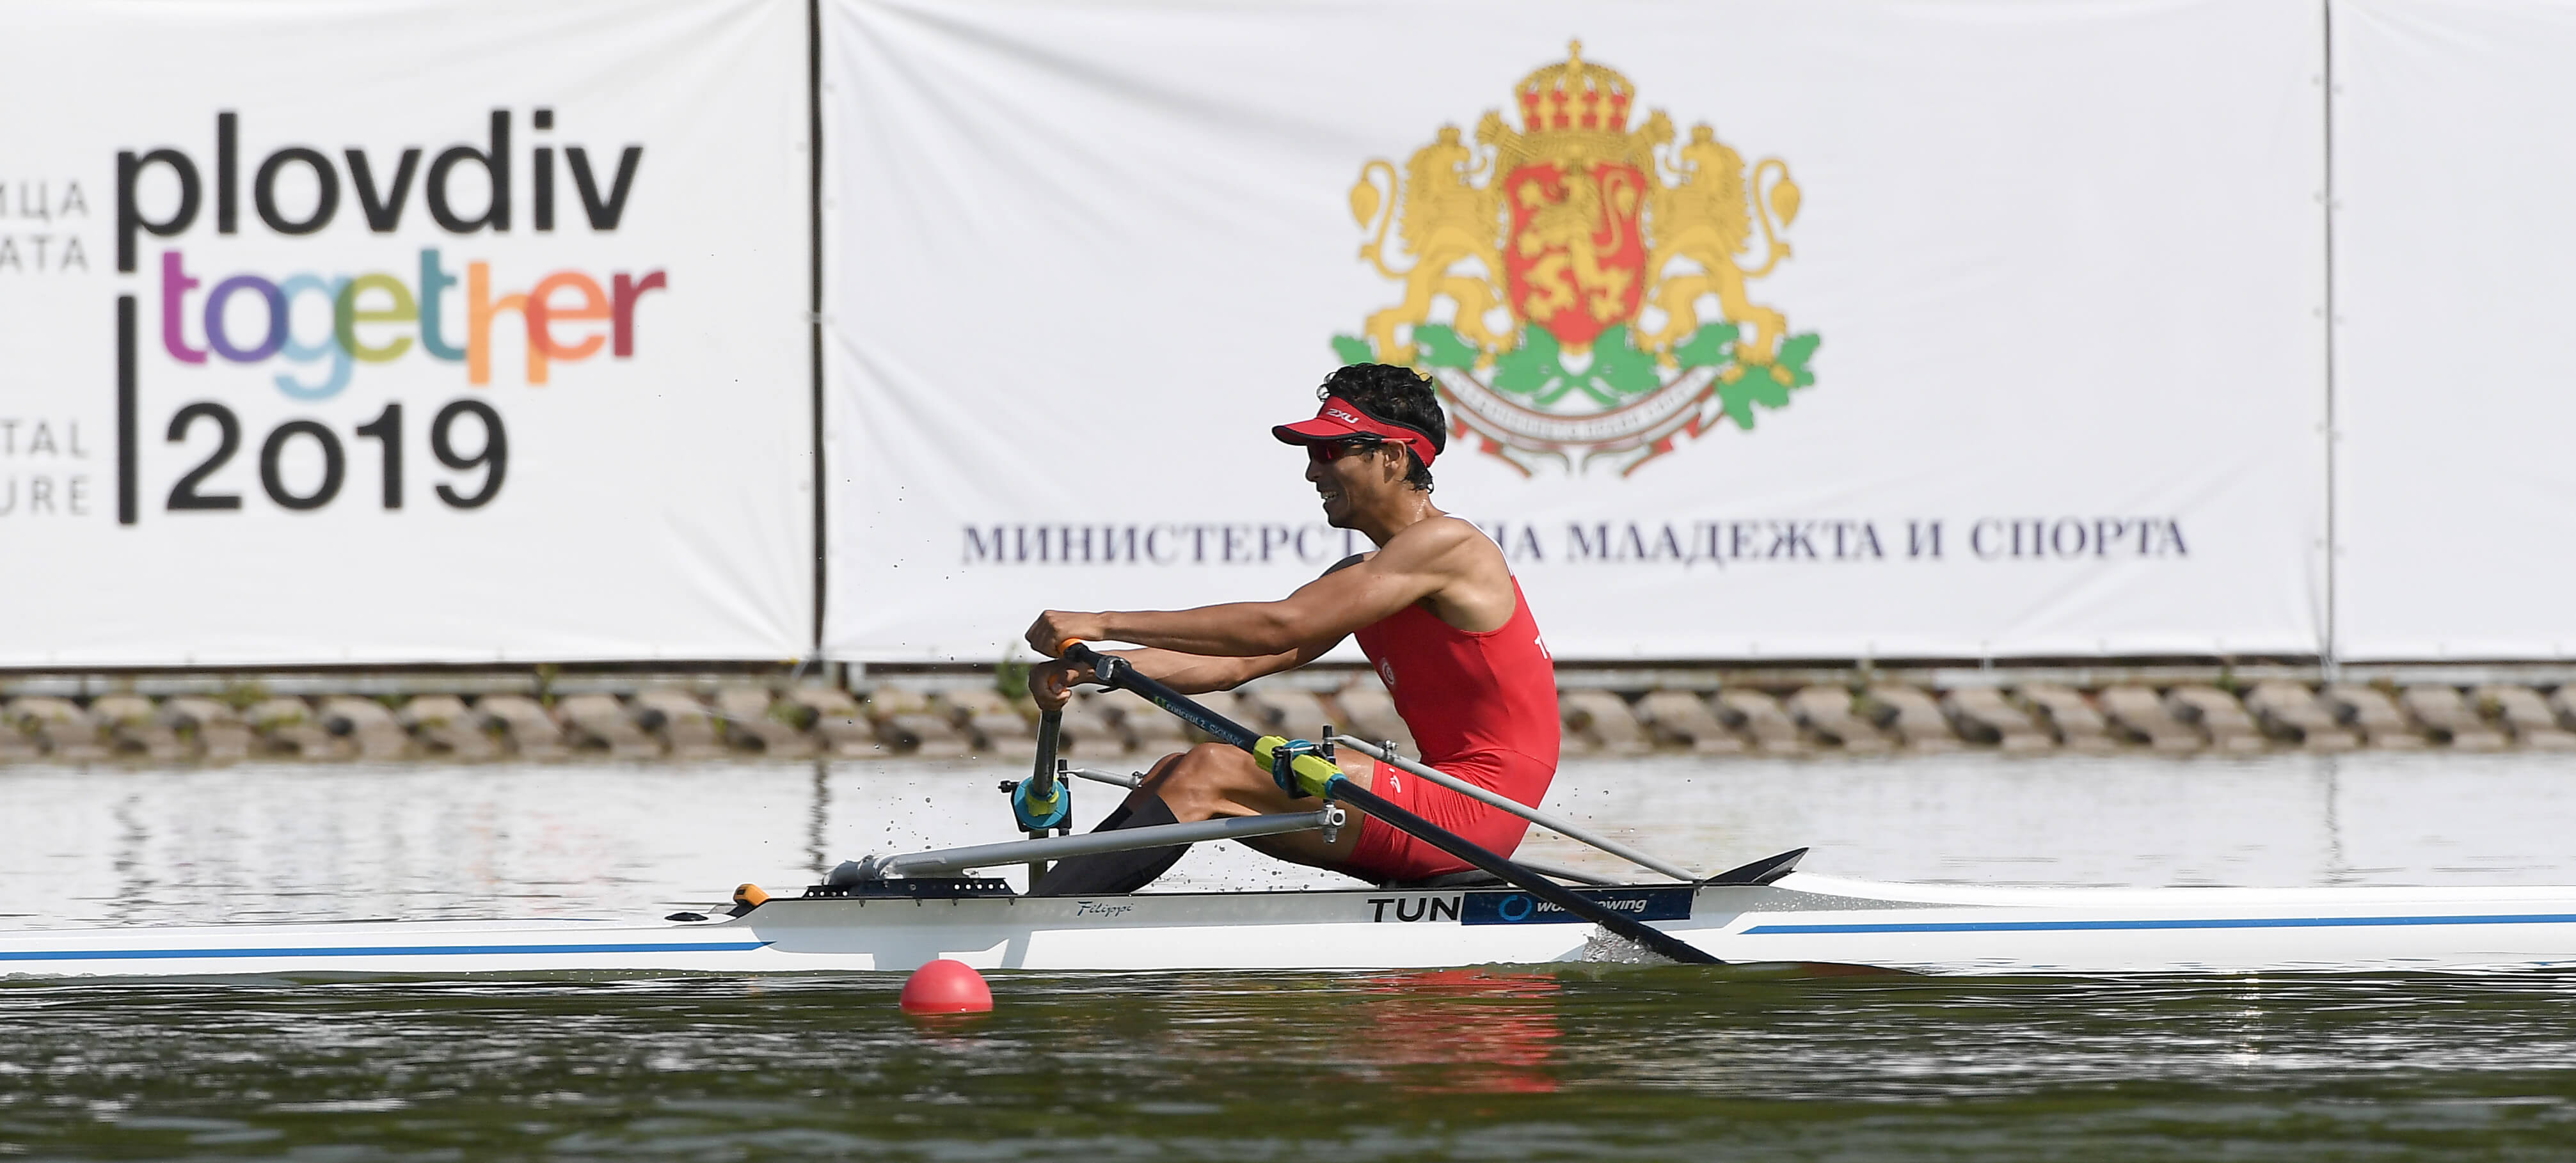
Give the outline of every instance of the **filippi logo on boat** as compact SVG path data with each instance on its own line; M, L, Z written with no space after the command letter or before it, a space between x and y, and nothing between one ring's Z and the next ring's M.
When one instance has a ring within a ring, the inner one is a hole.
M519 287L504 286L480 248L516 232L518 256L549 235L613 235L634 201L646 150L639 142L604 151L558 136L554 109L538 105L519 136L513 109L489 109L472 139L444 145L351 145L334 152L293 141L245 149L247 118L235 109L213 115L211 140L195 150L167 145L116 152L115 265L120 277L158 283L151 291L119 293L119 520L134 525L145 506L136 486L137 430L184 444L201 425L214 430L213 450L169 490L163 509L239 511L244 499L220 475L244 439L236 409L220 399L198 399L173 408L166 421L137 415L141 356L153 348L184 393L188 375L227 365L257 366L274 389L293 402L339 398L371 368L416 361L453 364L453 383L468 394L441 399L423 434L428 453L449 472L432 490L448 508L481 509L500 496L509 458L507 427L490 388L553 383L557 364L636 358L649 296L670 286L662 268L556 269ZM287 419L260 438L257 476L270 501L289 511L329 506L341 490L350 456L340 432L316 419ZM384 511L404 507L404 403L390 398L371 420L351 426L350 439L378 441ZM222 260L226 239L319 240L309 264L241 270ZM280 464L306 442L320 455L320 479L291 480ZM383 247L411 221L416 241L423 220L453 241ZM524 353L515 370L494 356L508 347Z

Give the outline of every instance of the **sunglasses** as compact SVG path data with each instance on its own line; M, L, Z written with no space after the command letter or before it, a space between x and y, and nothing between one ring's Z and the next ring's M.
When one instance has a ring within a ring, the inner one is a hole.
M1357 437L1335 441L1312 443L1305 445L1312 463L1327 463L1352 454L1370 451L1385 446L1387 442L1380 437Z

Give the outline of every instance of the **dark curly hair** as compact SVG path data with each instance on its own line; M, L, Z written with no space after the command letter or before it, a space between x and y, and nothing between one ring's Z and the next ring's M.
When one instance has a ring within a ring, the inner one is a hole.
M1318 389L1318 400L1340 396L1377 421L1414 430L1427 437L1435 453L1445 451L1447 422L1428 378L1403 366L1371 363L1346 365L1333 372ZM1429 492L1434 482L1428 467L1408 448L1403 451L1410 464L1405 481L1415 488Z

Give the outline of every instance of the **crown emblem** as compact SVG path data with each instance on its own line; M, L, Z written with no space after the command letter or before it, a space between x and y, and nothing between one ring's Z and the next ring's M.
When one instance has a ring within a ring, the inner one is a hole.
M1368 233L1360 258L1404 289L1401 301L1369 314L1359 334L1334 337L1343 360L1414 365L1433 376L1455 431L1526 474L1552 462L1578 471L1597 462L1629 473L1725 422L1749 431L1759 410L1787 407L1793 391L1810 386L1818 335L1792 333L1783 312L1758 300L1752 286L1791 254L1781 233L1799 214L1801 194L1779 158L1750 163L1701 122L1682 134L1660 108L1641 112L1629 77L1583 58L1581 41L1571 41L1564 60L1529 72L1512 87L1518 129L1498 109L1485 112L1470 135L1443 125L1401 167L1386 159L1367 162L1349 195L1353 219ZM1412 259L1408 266L1390 264L1391 246Z
M1515 87L1525 132L1533 133L1568 129L1624 132L1635 89L1626 77L1614 70L1582 61L1580 40L1569 41L1568 61L1533 71Z

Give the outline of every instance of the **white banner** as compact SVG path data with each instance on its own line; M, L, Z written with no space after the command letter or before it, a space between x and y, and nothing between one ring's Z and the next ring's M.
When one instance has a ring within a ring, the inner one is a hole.
M786 658L809 648L812 604L806 15L796 0L311 0L295 3L20 0L0 49L0 421L0 665Z
M2576 653L2576 607L2566 600L2567 546L2576 540L2576 469L2565 443L2576 422L2576 354L2566 320L2576 309L2576 226L2565 193L2576 181L2576 147L2563 128L2576 111L2576 6L2569 3L2337 0L2333 30L2336 79L2335 154L2337 525L2336 635L2339 654L2355 660L2562 659Z
M833 0L825 6L828 654L848 659L995 658L1038 608L1164 608L1281 595L1360 544L1322 525L1299 451L1272 443L1268 425L1313 414L1313 388L1339 360L1413 361L1437 373L1457 435L1436 469L1438 503L1483 525L1506 548L1560 659L2315 653L2323 642L2323 27L2308 0L1548 3L1032 5L1001 0Z

